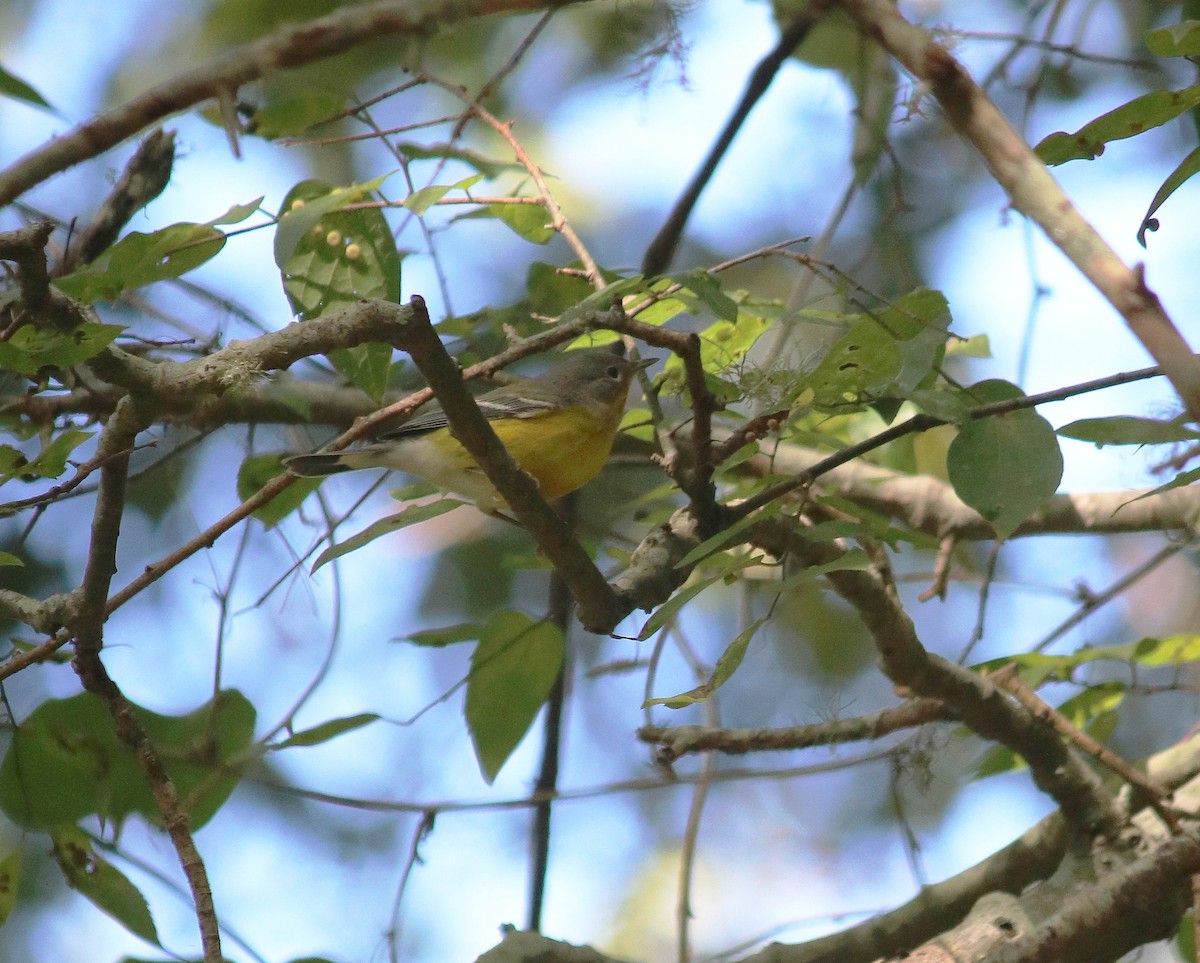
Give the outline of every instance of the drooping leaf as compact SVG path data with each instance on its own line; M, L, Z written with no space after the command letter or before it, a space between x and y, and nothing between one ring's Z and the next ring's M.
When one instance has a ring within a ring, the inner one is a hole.
M557 234L549 222L547 212L542 205L534 203L493 203L486 208L494 217L526 241L540 245L546 244Z
M717 662L709 678L702 684L692 689L674 696L648 699L643 704L643 708L659 704L672 708L679 708L705 701L730 678L743 661L750 642L757 630L769 619L764 617L754 621L729 644Z
M57 478L66 471L68 458L73 450L93 436L94 432L88 432L71 429L62 432L55 436L32 461L27 461L14 449L5 446L6 452L0 458L0 482L16 477L29 481L42 478ZM12 458L7 452L16 452L18 458Z
M35 88L0 66L0 96L8 97L49 111L61 115Z
M1200 467L1181 472L1171 481L1143 493L1129 500L1131 503L1175 489L1188 486L1200 480Z
M406 640L420 646L438 648L461 642L478 640L483 630L481 626L475 623L463 623L452 626L409 633Z
M162 820L156 802L133 752L118 740L109 713L98 697L84 692L70 698L43 701L15 730L0 768L0 807L13 821L27 829L45 831L76 822L90 814L119 822L134 811L157 823ZM251 744L256 710L237 690L225 690L206 706L184 716L165 716L140 707L134 710L160 755L195 828L202 826L225 802L241 775L228 764Z
M1151 202L1137 234L1138 243L1143 247L1147 246L1145 239L1147 231L1156 231L1159 223L1152 217L1166 200L1183 184L1200 172L1200 146L1192 150L1176 167L1159 188Z
M294 734L280 742L269 746L273 750L319 745L346 733L356 730L381 719L377 713L361 713L352 716L331 720Z
M1000 538L1007 538L1030 515L1043 505L1056 491L1062 476L1063 462L1054 428L1036 412L1026 410L967 421L951 444L947 456L948 475L958 497L992 523ZM1022 396L1020 390L1007 382L989 381L972 386L971 393L981 404Z
M344 98L333 92L315 89L290 89L278 88L269 91L264 102L255 110L248 124L249 132L256 136L268 139L300 135L314 125L338 113L344 106Z
M534 621L520 612L504 611L493 616L486 625L472 657L465 704L466 721L484 779L490 784L522 739L548 696L562 667L564 642L561 630L548 620Z
M472 167L487 178L493 179L505 172L524 171L524 167L518 163L499 161L484 156L476 152L454 145L441 144L435 145L422 145L410 142L406 142L396 145L399 152L413 160L442 158L459 161Z
M429 503L411 506L398 513L375 522L362 531L340 543L331 546L321 553L312 566L313 573L329 562L359 548L380 537L440 515L460 506L463 502L453 498L446 497Z
M311 179L296 185L284 200L285 215L280 218L275 245L276 262L281 266L284 288L294 313L304 321L368 297L395 302L399 300L401 259L390 228L381 211L375 207L345 208L369 200L375 182L338 189ZM366 344L331 352L329 359L346 379L378 402L383 396L393 351L387 344Z
M717 318L735 325L738 320L739 311L738 304L723 291L718 277L708 271L697 269L673 278L715 314Z
M1094 443L1098 449L1106 445L1131 445L1168 444L1194 440L1200 437L1200 432L1176 420L1162 420L1130 416L1112 416L1112 417L1081 419L1060 428L1057 434L1072 439Z
M1054 166L1076 159L1093 159L1102 153L1106 144L1112 141L1131 137L1163 124L1200 104L1200 84L1175 91L1155 91L1141 96L1096 118L1074 133L1055 132L1043 139L1034 150L1040 159L1049 166Z
M96 356L124 330L121 326L85 321L70 331L58 331L26 325L17 330L8 341L0 342L0 368L34 378L42 368L65 369Z
M89 838L76 826L64 826L51 832L55 857L69 885L102 911L114 919L136 936L155 945L160 945L155 925L145 898L129 879L106 860L96 853Z

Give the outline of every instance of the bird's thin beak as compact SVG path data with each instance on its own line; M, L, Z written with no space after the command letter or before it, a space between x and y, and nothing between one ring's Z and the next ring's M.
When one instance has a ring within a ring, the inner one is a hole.
M633 368L634 372L645 370L647 368L658 360L657 358L643 358L633 363Z

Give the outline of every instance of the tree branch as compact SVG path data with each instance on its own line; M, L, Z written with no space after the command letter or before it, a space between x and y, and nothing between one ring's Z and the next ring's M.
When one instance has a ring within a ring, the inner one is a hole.
M0 207L4 207L26 191L71 166L98 155L166 117L213 98L228 99L238 88L273 72L323 60L361 44L387 36L426 36L449 24L475 17L542 10L571 0L390 0L368 4L342 7L327 16L288 26L252 43L246 44L181 74L118 107L109 110L22 157L0 174Z
M106 598L111 580L116 571L116 552L125 503L129 456L137 434L149 422L130 396L120 402L101 434L97 455L103 461L85 568L76 608L68 627L75 639L76 654L73 665L85 689L101 698L111 714L117 736L133 752L149 784L192 893L206 963L221 963L222 959L218 924L207 874L190 829L190 821L162 761L133 708L108 673L101 659Z
M1034 221L1126 320L1126 324L1170 379L1193 420L1200 420L1200 364L1153 292L1146 285L1143 266L1128 267L1079 212L1039 158L954 57L925 30L907 22L890 0L840 0L841 5L859 24L860 28L930 88L955 130L976 147L998 184L1006 191L1014 208Z
M576 602L581 623L590 631L609 624L619 604L614 592L568 528L546 503L533 479L521 470L496 435L465 388L460 372L433 330L422 298L413 296L414 316L396 343L409 353L428 381L444 410L452 432L483 470L492 484L505 500L522 526L526 528L563 578Z
M685 755L716 750L731 755L762 751L794 750L868 739L876 739L896 731L940 721L957 721L939 701L928 699L911 699L897 706L849 719L781 728L716 728L694 725L672 726L643 726L636 733L640 741L661 747L656 752L656 761L668 765Z

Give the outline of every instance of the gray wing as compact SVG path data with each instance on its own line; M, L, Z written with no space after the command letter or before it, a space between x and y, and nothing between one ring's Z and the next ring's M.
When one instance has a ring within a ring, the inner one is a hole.
M495 392L489 392L475 399L479 407L487 420L507 418L529 418L552 410L554 406L547 402L504 393L494 398ZM432 401L421 409L415 417L393 430L379 436L380 440L396 439L447 427L448 422L440 403Z

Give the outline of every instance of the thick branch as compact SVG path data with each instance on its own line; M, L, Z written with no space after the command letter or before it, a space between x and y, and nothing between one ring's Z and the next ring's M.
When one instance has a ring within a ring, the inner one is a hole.
M159 120L213 98L228 100L238 88L273 72L326 59L357 46L386 36L426 36L451 23L482 16L545 9L549 0L391 0L340 8L330 15L286 27L264 38L242 46L178 76L117 107L107 111L24 156L0 173L0 207L6 206L30 188L76 164L100 154Z
M76 610L69 626L75 638L76 656L73 664L85 689L101 698L111 714L117 735L134 753L152 790L165 826L175 848L193 896L206 963L219 963L222 959L219 930L207 874L191 833L188 815L161 760L134 709L109 675L101 657L106 601L111 580L116 571L116 552L125 502L130 451L138 433L147 422L133 398L127 397L118 405L100 437L97 455L103 461L86 562Z
M909 475L859 461L836 467L823 475L819 487L843 496L872 511L902 520L914 529L940 538L950 534L965 540L995 539L995 532L989 522L959 499L949 484L931 476ZM1189 486L1138 499L1147 493L1140 490L1056 495L1018 527L1012 538L1044 534L1088 534L1097 535L1192 529L1200 518L1200 490ZM825 453L796 446L780 445L773 452L769 461L765 457L750 461L751 466L761 463L762 471L800 475L825 458Z
M1095 835L1113 836L1122 822L1095 773L1048 728L986 678L925 650L885 568L880 561L870 570L831 571L826 576L833 589L856 609L872 636L884 671L892 681L919 696L940 700L970 728L983 737L1004 744L1027 760L1035 783L1056 801L1070 824L1087 839ZM834 560L841 551L834 545L794 538L786 522L773 526L786 538L788 555L812 566Z

